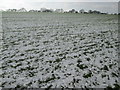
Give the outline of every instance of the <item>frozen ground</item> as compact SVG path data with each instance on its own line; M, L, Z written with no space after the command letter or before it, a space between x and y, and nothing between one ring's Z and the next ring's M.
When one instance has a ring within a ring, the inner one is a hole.
M44 13L3 13L3 29L4 31L3 36L3 40L4 40L1 58L2 66L2 87L9 88L19 87L36 88L45 88L49 87L54 88L77 88L92 87L92 88L114 87L118 85L118 57L117 53L118 43L118 27L117 23L118 23L117 15L92 15L86 14L88 15L78 14L66 14Z

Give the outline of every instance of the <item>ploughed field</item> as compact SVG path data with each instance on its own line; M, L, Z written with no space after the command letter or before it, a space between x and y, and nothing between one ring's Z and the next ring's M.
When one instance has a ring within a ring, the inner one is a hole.
M90 87L95 88L116 87L119 85L118 74L118 53L117 55L118 47L118 20L117 15L108 15L86 14L72 14L68 13L64 14L52 13L32 13L2 13L2 18L3 38L2 53L1 57L2 67L2 87L7 88L23 87L30 88L81 88Z

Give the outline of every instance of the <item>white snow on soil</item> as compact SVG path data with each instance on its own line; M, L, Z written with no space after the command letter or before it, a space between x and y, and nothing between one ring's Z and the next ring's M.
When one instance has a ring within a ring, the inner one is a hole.
M86 14L88 15L82 14L66 14L44 13L3 13L3 30L4 30L2 56L2 78L3 76L2 83L2 87L9 88L13 88L21 86L21 87L34 88L44 88L48 87L55 88L82 88L86 87L95 88L104 88L108 86L115 87L118 83L118 57L117 53L118 43L118 22L117 15L94 15Z

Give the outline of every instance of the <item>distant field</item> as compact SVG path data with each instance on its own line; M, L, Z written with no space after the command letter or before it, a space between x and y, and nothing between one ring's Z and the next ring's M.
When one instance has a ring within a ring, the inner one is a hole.
M117 53L118 47L118 15L108 15L86 14L71 14L65 13L67 14L49 13L2 13L2 24L4 33L3 34L3 38L4 44L3 42L2 57L2 72L3 70L2 76L3 78L2 83L2 87L7 88L23 87L32 88L68 88L66 87L73 88L86 88L84 87L93 88L104 88L109 86L112 87L118 87L118 57Z

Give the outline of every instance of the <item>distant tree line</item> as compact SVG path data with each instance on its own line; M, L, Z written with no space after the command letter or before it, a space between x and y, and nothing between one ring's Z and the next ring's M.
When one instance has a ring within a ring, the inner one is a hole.
M8 12L48 12L53 13L51 12L60 13L75 13L88 14L107 14L109 13L105 13L95 10L90 10L86 12L84 9L82 9L78 11L74 9L68 10L70 11L65 11L62 9L55 9L57 10L50 9L42 8L39 10L31 10L27 11L25 8L21 8L21 9L16 10L18 9L9 9L5 11ZM117 14L115 13L114 13L115 15ZM119 14L120 16L120 13Z

